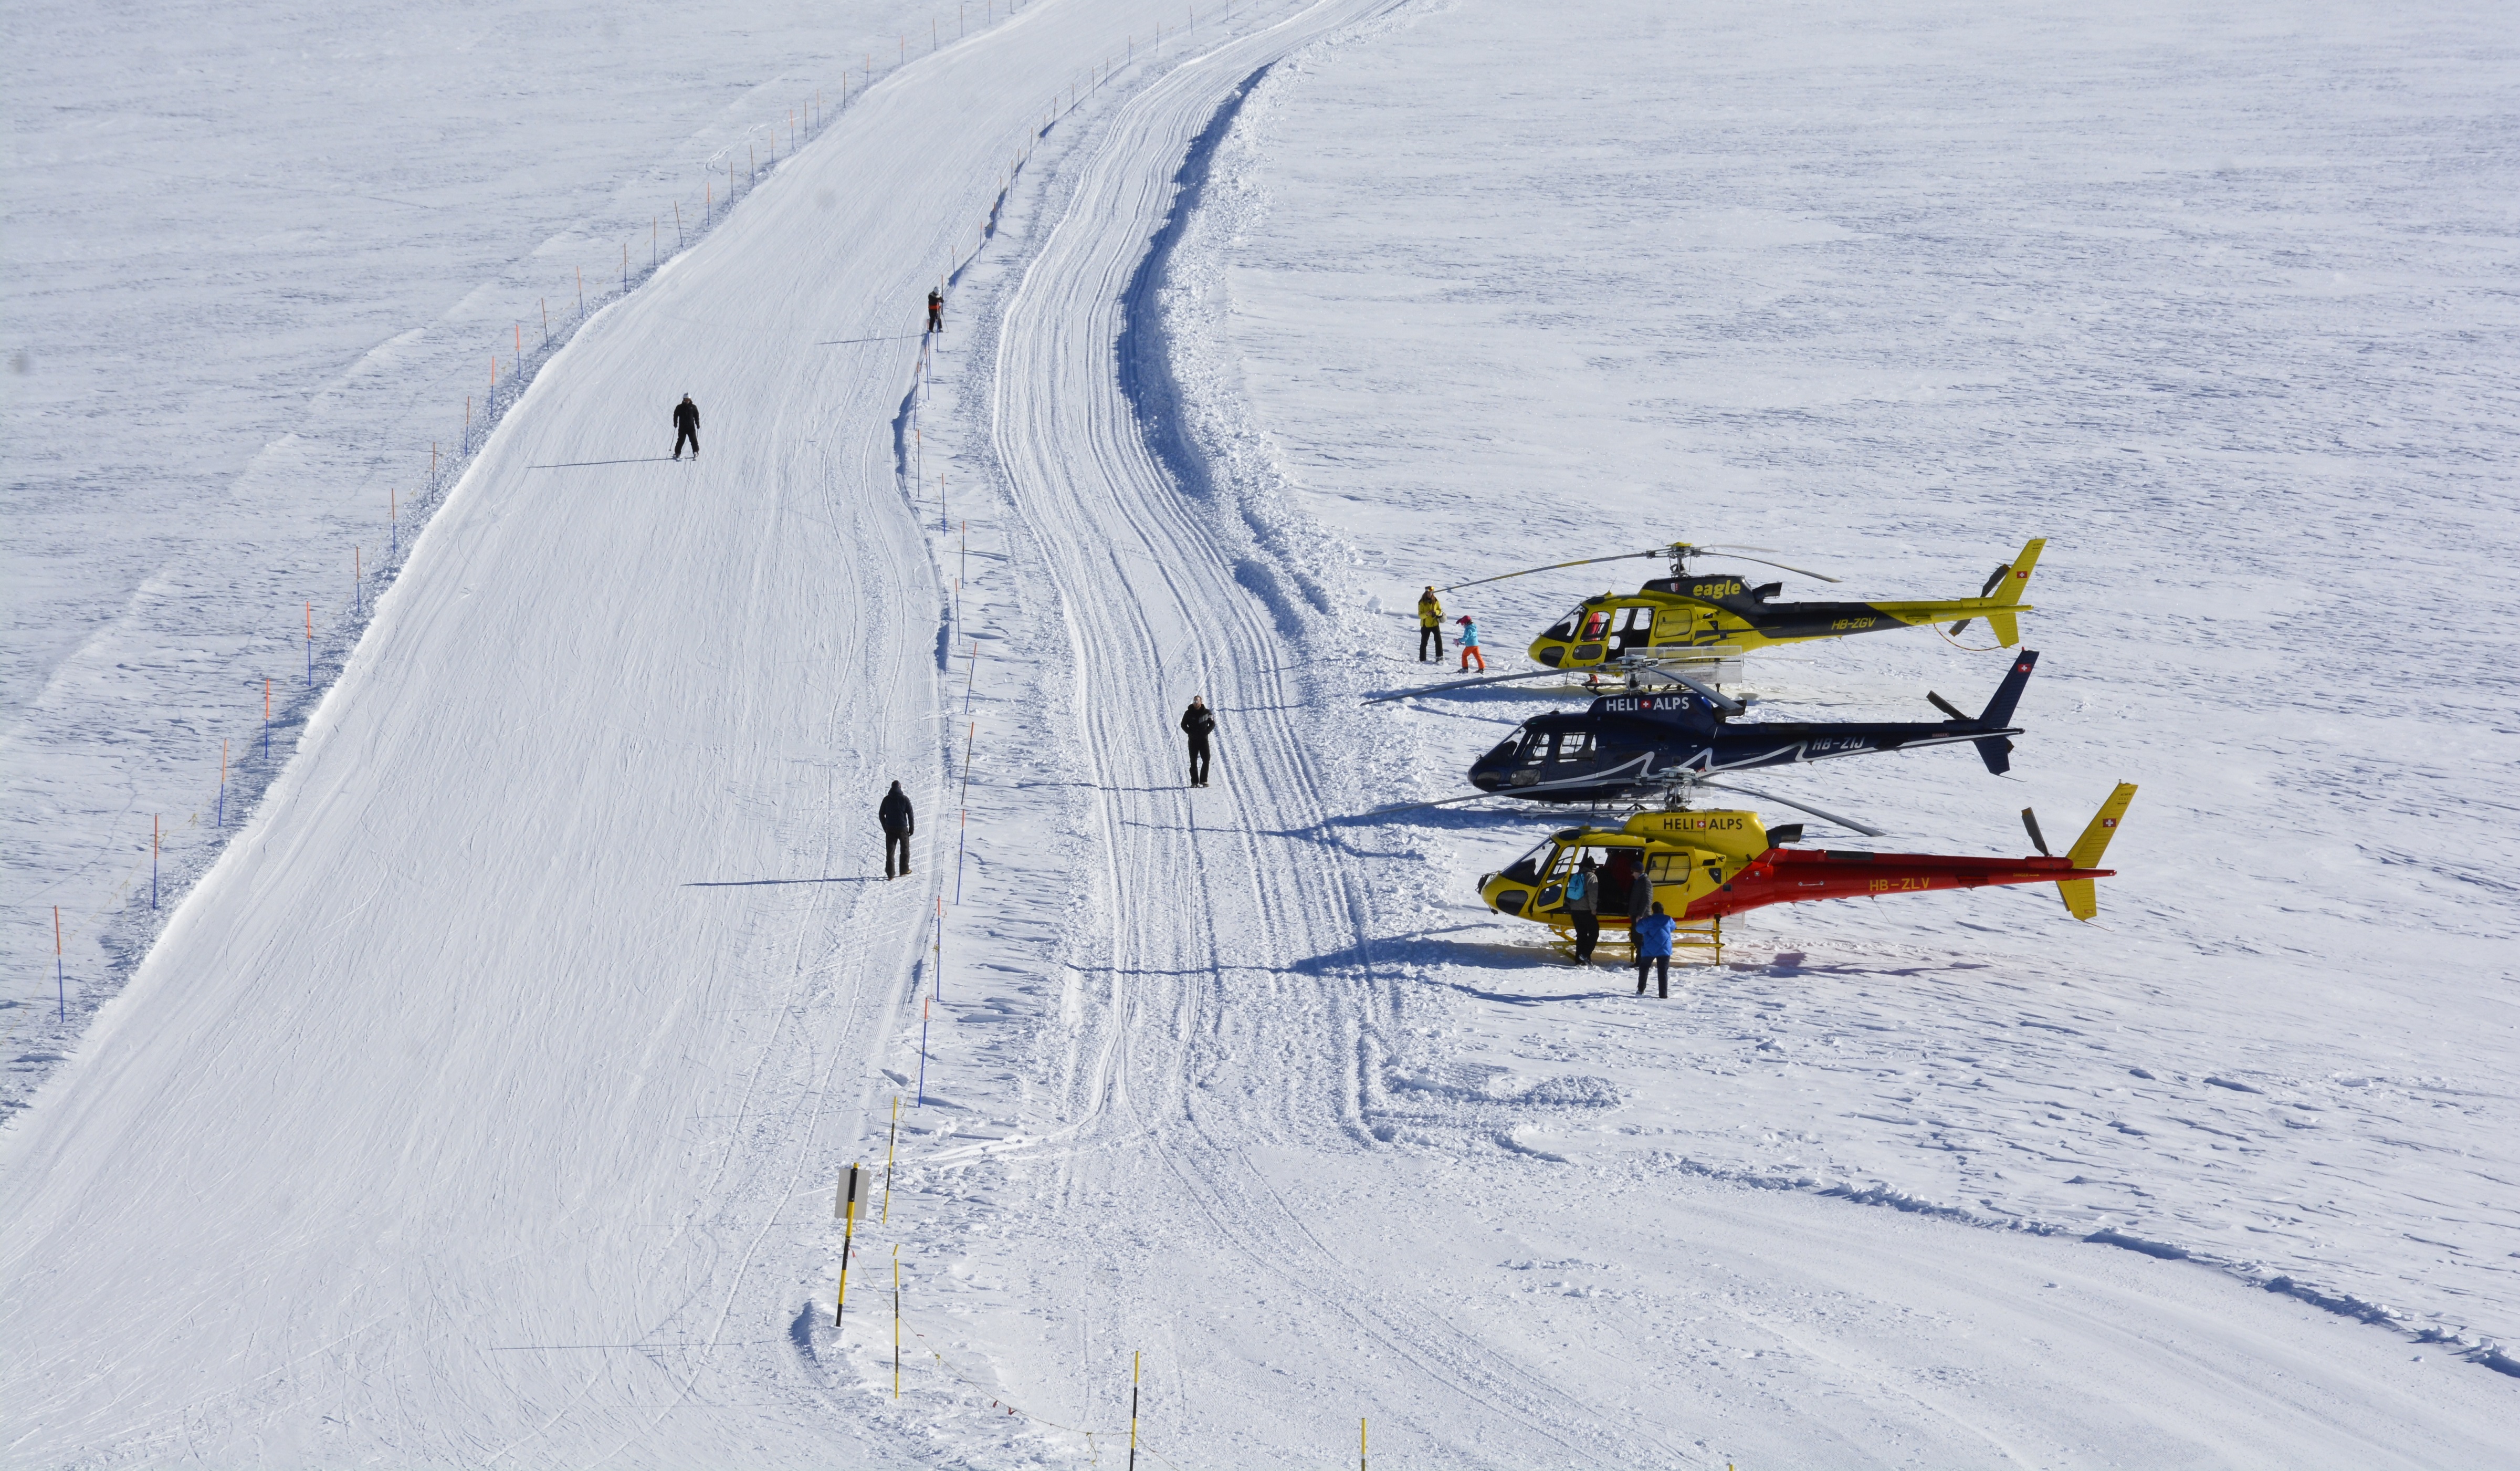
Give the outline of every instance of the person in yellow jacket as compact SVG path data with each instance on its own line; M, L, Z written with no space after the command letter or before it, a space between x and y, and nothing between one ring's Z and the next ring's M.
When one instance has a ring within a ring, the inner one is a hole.
M1428 642L1432 641L1433 661L1440 664L1446 658L1442 631L1443 610L1433 587L1428 584L1417 605L1420 633L1418 662L1426 662L1428 658Z

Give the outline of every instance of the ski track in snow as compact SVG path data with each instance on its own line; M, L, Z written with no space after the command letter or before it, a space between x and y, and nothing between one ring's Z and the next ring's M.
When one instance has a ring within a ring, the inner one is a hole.
M1007 163L1055 84L1158 18L1044 1L994 35L911 68L643 295L607 313L539 379L435 524L281 783L9 1142L0 1334L22 1346L6 1389L11 1459L47 1463L1087 1464L1126 1438L1131 1354L1146 1352L1145 1446L1171 1464L1301 1465L1352 1454L1358 1414L1392 1464L2492 1464L2505 1381L2434 1366L2358 1322L2173 1260L1822 1199L1774 1170L1710 1167L1656 1141L1712 1099L1674 1088L1711 1013L1760 1017L1810 979L1783 954L1643 1016L1457 897L1465 874L1532 830L1456 815L1406 828L1343 818L1452 759L1442 715L1358 710L1353 693L1388 678L1389 622L1359 612L1359 534L1319 514L1238 349L1228 260L1255 224L1251 115L1297 101L1288 77L1376 51L1462 9L1346 0L1238 13L1218 37L1143 49ZM703 466L553 491L525 470L646 431L654 361L718 386ZM935 376L903 418L909 344L844 365L815 351L832 322L881 315L999 209L1000 235L957 277ZM881 1157L892 1089L906 1105L895 1187L857 1235L846 1331L831 1326L832 1168ZM897 773L921 794L920 879L868 886L875 795ZM1174 718L1192 692L1219 708L1217 785L1188 792ZM907 1268L907 1396L893 1401L883 1293L893 1249ZM1863 952L1901 985L1953 964L1909 933ZM856 190L836 231L816 190ZM922 960L941 897L941 968Z

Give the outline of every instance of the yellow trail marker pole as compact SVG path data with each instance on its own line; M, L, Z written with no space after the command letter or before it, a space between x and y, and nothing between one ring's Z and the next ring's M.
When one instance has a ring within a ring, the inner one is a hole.
M1134 1471L1137 1451L1140 1369L1143 1353L1133 1351L1133 1369L1129 1458L1128 1463L1129 1471Z
M853 1163L841 1182L835 1205L835 1218L844 1220L844 1245L834 1310L835 1340L840 1328L845 1300L845 1284L853 1242L854 1223L861 1205L861 1168Z
M888 1132L886 1170L880 1222L888 1225L888 1207L892 1181L898 1123L899 1102L897 1093L892 1100L892 1118Z
M1360 1423L1360 1471L1366 1471L1367 1465L1367 1433L1368 1429L1367 1420L1361 1416Z

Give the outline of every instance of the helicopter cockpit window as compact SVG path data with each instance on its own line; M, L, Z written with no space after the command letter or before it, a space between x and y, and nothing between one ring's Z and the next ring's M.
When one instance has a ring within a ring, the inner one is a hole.
M1532 850L1501 872L1500 877L1513 882L1536 885L1540 882L1544 865L1548 863L1556 846L1553 838L1543 841Z
M1572 640L1587 610L1580 606L1550 626L1541 636L1545 639L1563 641Z
M1587 730L1562 733L1551 758L1555 763L1578 763L1591 760L1593 754L1593 732Z
M1585 620L1580 640L1588 643L1602 639L1607 631L1612 615L1608 609L1589 613Z

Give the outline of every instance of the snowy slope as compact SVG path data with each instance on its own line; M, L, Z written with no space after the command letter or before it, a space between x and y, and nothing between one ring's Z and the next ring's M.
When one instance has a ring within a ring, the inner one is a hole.
M1096 1465L1118 1457L1140 1351L1146 1450L1176 1466L1342 1463L1366 1415L1381 1464L2493 1464L2509 1381L2195 1264L1758 1187L1666 1145L1740 1091L1695 1075L1671 1021L1718 1000L1642 1011L1460 902L1469 872L1532 825L1460 814L1407 827L1348 819L1400 786L1448 780L1454 713L1364 712L1354 692L1391 677L1392 622L1366 611L1372 542L1275 457L1268 365L1222 279L1272 127L1300 115L1306 73L1396 55L1439 83L1469 10L1360 0L1235 11L1219 33L1143 42L1171 10L1041 0L1001 30L908 67L650 288L602 315L539 379L437 521L266 804L7 1142L0 1216L0 1333L19 1351L0 1397L14 1462ZM846 1327L832 1325L832 1173L884 1156L890 1094L904 1106L896 1184L859 1233ZM953 277L950 332L917 393L902 310L966 246L1023 148L993 240ZM922 801L920 879L873 882L872 802L894 774ZM1221 711L1219 785L1183 791L1173 716L1194 691ZM688 388L707 414L699 466L648 463L664 403ZM1760 957L1723 982L1779 1001L1826 970ZM882 1296L897 1250L907 1303L900 1399ZM1345 129L1413 137L1421 117L1389 105ZM1779 1087L1829 1104L1822 1069L1790 1064ZM1952 945L1921 917L1893 945ZM1855 925L1813 940L1877 956ZM1931 1021L1880 979L1901 1027Z
M1769 910L1737 926L1743 962L1641 1037L1625 1005L1578 1004L1535 1033L1529 1008L1504 998L1452 1015L1464 1057L1510 1068L1565 1057L1617 1079L1630 1105L1566 1148L1935 1209L1993 1225L2135 1238L2410 1328L2507 1344L2520 1330L2520 1100L2508 860L2513 687L2497 630L2512 613L2520 411L2508 370L2520 167L2520 64L2502 7L2120 9L2086 14L1921 7L1777 18L1748 8L1594 7L1537 31L1512 8L1468 2L1378 43L1323 52L1271 81L1223 154L1201 286L1229 343L1217 372L1250 400L1247 463L1293 485L1385 613L1350 622L1380 663L1367 687L1420 679L1404 615L1420 586L1675 538L1758 543L1851 579L1835 590L1789 577L1786 596L1963 594L2031 533L2048 536L2028 643L2044 651L2012 781L1994 781L1958 751L1843 763L1772 784L1896 829L1885 847L2018 852L2020 806L2070 832L2117 777L2142 783L2092 930L2034 893ZM1783 717L1916 719L1928 688L1971 705L2002 668L1918 631L1764 655L1753 667ZM1487 941L1530 946L1527 927L1480 920L1465 884L1529 842L1510 820L1413 823L1407 931L1476 925L1419 952L1465 984L1493 975ZM1499 693L1394 713L1366 739L1411 752L1410 795L1446 796L1503 726L1566 700ZM1575 599L1641 576L1633 563L1499 583L1461 595L1508 657Z
M499 6L72 5L36 1L0 16L8 153L0 514L0 1034L12 1042L0 1109L13 1111L134 965L172 907L148 910L152 818L162 817L164 893L178 896L216 854L221 744L230 746L228 817L248 809L293 748L315 694L333 679L397 538L408 549L435 444L451 459L488 390L487 359L566 331L580 279L599 307L627 248L644 275L654 235L673 253L678 204L694 239L736 167L787 159L790 111L893 69L902 31L928 32L935 7L879 0L809 11L536 3ZM66 929L68 1027L56 1025L53 905ZM258 749L264 678L275 680L272 758ZM313 603L313 690L302 685L305 603ZM1007 18L991 4L968 11L971 31Z
M831 1159L862 1124L870 1048L905 992L928 890L866 878L873 804L887 777L932 796L938 591L893 476L893 421L916 356L915 302L985 216L1003 168L1068 81L1153 22L1114 7L1040 7L887 80L716 236L583 333L504 426L417 554L252 829L204 883L13 1138L5 1187L10 1458L44 1465L84 1453L425 1464L593 1458L630 1444L653 1463L698 1464L724 1446L717 1402L803 1394L785 1328L824 1284L791 1240L824 1200ZM784 1461L822 1455L826 1427L777 1415L745 1422L742 1442ZM703 461L665 464L665 411L688 389L703 405ZM152 1307L153 1331L137 1342L98 1291ZM664 1360L590 1347L667 1342Z

